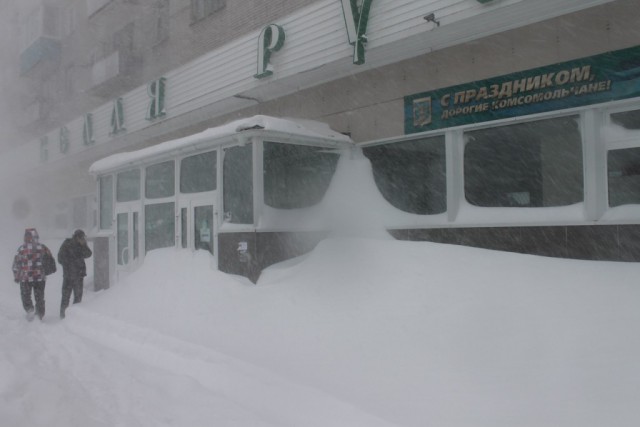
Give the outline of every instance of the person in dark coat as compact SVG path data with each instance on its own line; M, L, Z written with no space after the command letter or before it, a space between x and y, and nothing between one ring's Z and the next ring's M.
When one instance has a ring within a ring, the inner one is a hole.
M42 320L45 313L45 292L46 276L43 265L43 259L46 253L51 256L49 248L39 242L39 236L36 228L29 228L25 230L24 239L24 243L19 247L14 259L12 268L15 282L20 284L21 298L24 310L27 312L27 317L31 322L36 314ZM35 310L31 295L33 293L35 300Z
M63 266L63 275L62 296L60 312L60 317L64 319L66 310L70 302L71 292L74 295L73 304L80 303L82 299L83 289L83 281L86 274L86 268L85 259L90 257L93 254L86 241L86 236L83 230L76 230L71 238L65 239L60 248L57 256L58 262Z

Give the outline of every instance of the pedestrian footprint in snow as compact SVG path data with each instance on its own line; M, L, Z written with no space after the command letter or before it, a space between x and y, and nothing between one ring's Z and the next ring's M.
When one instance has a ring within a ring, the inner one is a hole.
M29 228L25 230L24 238L24 242L18 249L17 253L14 257L13 268L14 281L20 284L21 299L24 309L27 313L27 317L31 322L36 314L42 320L45 313L45 293L46 275L56 271L55 262L49 249L43 244L39 242L39 236L36 228ZM35 310L31 295L34 294L35 302Z
M78 229L74 232L72 237L65 239L60 248L57 257L59 262L63 268L63 276L62 295L60 311L60 317L65 319L65 312L69 304L72 292L74 296L73 303L81 303L83 292L83 281L86 274L86 268L85 259L90 257L92 253L91 249L87 246L86 236L83 230Z

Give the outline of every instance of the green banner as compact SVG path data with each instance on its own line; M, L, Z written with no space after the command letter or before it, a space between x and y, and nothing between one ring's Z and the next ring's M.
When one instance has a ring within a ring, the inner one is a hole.
M489 79L407 96L404 99L406 134L501 119L575 107L640 96L640 46L501 76Z

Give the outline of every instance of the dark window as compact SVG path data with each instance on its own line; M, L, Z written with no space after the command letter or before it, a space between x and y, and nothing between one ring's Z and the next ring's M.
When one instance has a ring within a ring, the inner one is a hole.
M145 186L145 196L148 198L156 198L169 197L174 195L175 185L175 174L174 161L169 161L147 167L146 169Z
M139 200L140 198L140 170L134 170L122 172L117 174L116 200L119 202L125 202Z
M253 173L252 162L252 144L232 147L225 150L223 166L223 190L224 218L225 222L240 224L253 224L253 181L252 177Z
M99 186L100 208L99 219L100 229L111 229L113 220L113 180L112 176L104 176L99 178Z
M226 6L226 0L191 0L191 18L192 22L196 22L209 16L218 11L222 9Z
M217 153L213 151L185 158L181 161L180 176L180 191L183 193L194 193L199 192L212 191L216 189L216 171Z
M583 198L583 172L581 139L578 115L480 130L465 133L464 178L466 199L473 205L487 207L539 207L562 206L581 202Z
M608 165L608 182L609 204L612 207L628 204L636 204L640 203L640 148L628 148L608 151L607 167Z
M375 181L384 198L397 208L406 212L418 214L438 214L446 211L446 164L444 136L435 137L368 147L363 149L364 153L371 161Z
M128 217L128 213L119 213L116 220L117 222L117 233L116 237L117 245L116 244L117 252L117 261L118 265L126 265L129 261L129 253L128 246L129 238Z
M157 248L171 247L175 245L175 205L172 201L171 203L154 204L145 206L145 253Z
M187 214L188 210L187 208L181 208L181 216L180 214L181 222L181 246L186 249L188 246L188 216L187 218L188 212Z
M274 208L285 209L302 208L311 206L320 202L327 190L336 169L339 153L326 148L282 143L268 142L264 141L264 203Z
M160 43L169 38L170 20L170 9L169 0L158 0L156 4L156 8L155 27L155 44Z
M611 114L611 121L616 124L621 126L627 129L634 130L640 129L640 110L634 110L632 111L628 111L616 113Z

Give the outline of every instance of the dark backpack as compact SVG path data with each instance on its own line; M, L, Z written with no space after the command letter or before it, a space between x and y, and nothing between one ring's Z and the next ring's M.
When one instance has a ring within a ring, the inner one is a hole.
M56 262L48 248L45 248L43 258L43 269L46 276L50 275L56 272L57 270Z

